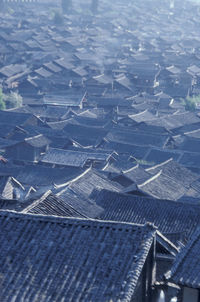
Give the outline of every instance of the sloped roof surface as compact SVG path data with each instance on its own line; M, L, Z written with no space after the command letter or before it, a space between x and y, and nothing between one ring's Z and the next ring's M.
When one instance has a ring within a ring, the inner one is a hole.
M16 174L17 179L22 183L34 186L40 186L51 185L56 182L58 184L66 182L80 175L83 171L78 167L65 167L64 169L54 168L54 169L37 165L28 165L30 166L21 167L17 169L12 173Z
M169 115L165 117L165 116L158 119L153 120L146 122L151 125L160 126L164 127L169 130L173 130L180 127L192 124L196 124L195 123L199 125L200 121L199 117L194 113L192 112L184 112L182 113Z
M52 76L52 73L51 72L46 70L46 69L42 67L40 68L36 70L35 69L35 73L36 73L40 76L46 78Z
M150 178L152 176L142 168L137 165L138 166L133 167L133 168L123 172L124 176L125 176L137 184L140 184L144 182Z
M130 143L141 146L152 146L163 147L167 141L169 136L165 135L151 134L140 131L133 131L129 129L125 128L117 129L118 128L114 129L110 129L112 130L107 134L106 139L113 142L117 142Z
M50 193L45 193L41 198L35 201L28 206L23 210L23 213L28 213L46 215L60 216L69 217L78 217L87 218L86 216L76 210L66 202L59 197L49 192Z
M195 229L200 223L200 206L166 200L162 200L145 197L141 197L130 195L121 194L116 192L110 192L106 190L101 190L98 194L94 194L94 201L105 210L100 217L104 220L123 221L141 224L143 224L146 222L150 222L154 224L158 228L160 232L165 233L185 233L185 237L189 238L188 237Z
M150 178L145 182L141 184L138 185L139 189L153 197L161 199L177 200L182 197L187 190L187 188L183 186L184 185L177 180L175 179L174 178L172 174L172 178L167 176L162 171L151 178Z
M110 154L96 151L97 152L87 152L87 149L83 151L70 150L66 150L53 148L49 148L49 149L46 153L41 159L42 162L69 166L82 167L84 166L87 160L94 160L105 161L109 158Z
M103 208L102 208L95 203L94 201L89 198L88 199L88 195L85 199L84 196L78 196L72 192L69 192L67 188L66 188L59 190L56 194L56 196L60 198L77 211L86 217L94 218L98 218L103 211Z
M151 226L140 226L128 224L65 218L60 218L1 212L0 217L1 231L0 235L1 255L0 263L1 285L0 300L6 302L16 299L23 299L27 301L55 301L59 302L70 301L97 301L101 302L109 300L131 301L144 264L155 235L155 229Z
M50 148L45 155L41 158L41 162L47 163L51 163L53 164L70 166L79 167L83 167L85 164L87 160L87 154L85 153L78 152L66 150L58 149L54 148Z
M176 151L174 152L170 150L161 150L153 148L152 148L148 154L145 158L146 161L149 162L157 164L159 164L172 158L177 161L180 157L181 155L181 151L180 153Z
M115 182L112 181L106 178L103 174L92 169L89 169L89 170L82 174L82 176L77 179L76 179L69 184L69 189L71 190L76 194L81 197L82 196L89 197L93 190L97 188L105 189L119 192L123 187Z
M166 275L167 279L169 279L177 284L182 285L188 287L200 289L200 252L199 254L200 246L200 230L199 226L195 232L194 232L192 237L190 241L188 243L181 251L177 256L171 269Z
M162 174L174 180L179 182L179 184L181 184L186 187L189 187L189 185L198 179L199 179L199 175L191 171L175 161L171 159L168 160L164 162L159 165L152 167L146 170L148 173L153 174L158 172L162 170Z
M120 154L128 154L132 155L136 158L142 159L147 153L150 149L145 146L139 146L135 145L134 146L134 141L133 144L109 141L104 144L104 148L107 150L113 150Z
M50 141L45 137L41 134L33 137L30 137L25 139L25 142L30 145L37 148L43 147L49 145Z
M20 72L24 71L24 70L26 67L26 65L14 64L10 64L12 65L5 66L0 69L0 74L1 72L4 76L9 77L10 77Z
M0 110L0 122L6 124L7 124L9 120L9 124L12 125L23 125L26 121L32 117L33 117L33 115L28 113L22 113L14 112L4 111Z

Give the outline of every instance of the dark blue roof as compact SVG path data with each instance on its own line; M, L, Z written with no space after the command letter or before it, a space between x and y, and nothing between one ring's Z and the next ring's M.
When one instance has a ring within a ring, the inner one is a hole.
M156 229L150 225L141 226L129 224L81 219L63 218L24 214L4 211L0 213L0 226L1 230L0 237L1 252L0 265L1 285L0 300L6 302L14 300L38 301L42 302L51 301L63 302L76 301L122 301L127 302L132 300L140 276L151 246L155 237Z
M0 149L3 149L7 147L15 145L17 142L13 140L0 138Z
M144 169L138 165L137 165L132 168L127 170L128 171L123 171L123 175L129 179L133 182L137 184L141 184L148 180L148 179L152 177L153 176L144 170L146 169Z
M49 148L45 155L41 157L41 162L46 163L50 163L58 165L70 166L79 167L83 167L86 163L88 161L97 161L106 162L109 158L110 154L109 153L101 152L99 152L99 154L97 149L96 152L87 152L88 149L84 150L84 152L80 151L76 151L76 149L72 150L66 150L53 148Z
M87 198L91 194L93 190L98 188L101 189L106 189L111 191L115 191L120 192L123 188L121 185L116 182L112 181L107 178L103 172L96 171L95 169L88 169L87 171L83 173L80 177L77 177L77 179L73 180L69 183L69 190L78 196L81 197Z
M62 184L77 177L78 176L83 173L83 170L79 168L75 167L65 167L64 169L43 167L44 166L36 165L28 165L30 166L18 167L17 168L16 172L14 169L13 173L15 176L21 183L31 185L34 187L37 186L44 186L53 185L54 183L58 184Z
M187 167L191 167L198 168L196 167L200 168L200 160L199 162L200 155L199 153L195 153L185 152L180 159L179 163Z
M200 142L199 138L192 138L188 136L181 136L181 142L176 144L176 148L179 150L182 150L188 152L194 152L199 154L200 152Z
M132 195L128 195L115 192L111 192L106 190L103 190L99 192L94 192L90 197L100 206L105 210L99 217L104 220L121 221L143 224L147 222L151 222L163 233L184 233L184 237L187 239L192 233L199 224L200 226L200 206L166 200L162 200L145 197L141 197Z
M171 158L172 158L177 161L180 157L181 156L181 152L176 152L178 151L173 152L173 151L152 148L148 154L145 158L146 161L149 162L156 164L159 164Z
M83 146L95 146L106 136L107 132L105 129L94 127L90 127L79 125L69 124L64 127L64 131L67 133L69 138L72 139L77 142Z
M175 283L181 285L188 287L200 289L200 252L199 254L200 248L200 229L199 226L193 234L190 241L188 243L181 251L177 256L171 269L166 275L166 278L169 279Z
M190 170L186 168L182 165L171 159L168 160L160 164L147 169L145 170L149 173L153 174L157 173L162 170L162 174L172 179L177 182L183 186L184 186L187 188L195 181L198 179L199 179L199 175L190 171Z
M88 158L86 153L73 151L69 150L58 149L54 148L49 148L49 149L40 159L42 163L54 164L58 165L67 166L82 167L85 165Z
M178 179L174 179L174 175L172 173L171 177L167 175L161 170L159 170L161 171L154 175L142 184L138 184L138 187L142 192L151 196L159 199L178 200L187 192L188 188L181 183Z
M186 111L186 112L175 114L168 115L151 121L149 121L146 123L152 125L156 126L160 126L164 127L169 130L173 131L181 127L192 124L196 124L200 125L200 120L196 113ZM186 128L187 130L187 127Z
M87 218L85 215L78 211L69 204L66 201L59 197L51 193L51 191L48 191L40 198L36 200L26 207L23 211L23 213L30 213L35 214L59 216L70 217L74 217Z
M12 125L21 125L25 124L28 120L34 117L35 119L37 119L37 117L35 117L31 114L27 113L21 113L9 111L4 111L0 110L0 122L3 123L7 124L9 120L9 124Z
M164 135L148 133L141 131L134 131L127 127L115 127L107 134L106 139L109 141L114 142L118 142L123 143L132 144L140 146L149 146L164 147L164 146L167 142L169 137L168 135Z
M134 141L133 144L129 143L121 142L108 141L103 144L104 149L109 150L115 151L120 154L128 154L133 156L138 159L143 159L150 149L145 146L140 146L134 145Z
M104 210L99 206L92 200L89 199L88 196L79 196L77 195L73 192L68 190L68 188L64 188L64 189L56 193L55 191L56 197L57 197L61 198L66 204L70 206L78 212L82 214L83 216L91 218L98 218L100 215Z

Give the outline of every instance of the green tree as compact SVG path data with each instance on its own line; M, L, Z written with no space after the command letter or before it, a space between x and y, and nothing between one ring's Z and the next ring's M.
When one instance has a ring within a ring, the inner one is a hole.
M4 95L2 91L2 88L0 88L0 110L2 110L6 109L5 103L4 100Z
M5 103L7 109L16 108L21 107L23 103L23 99L22 98L20 94L19 96L19 94L15 92L11 92L10 94L6 95L4 95L3 99Z
M183 103L184 105L186 110L189 111L195 111L198 104L199 102L200 104L200 95L196 96L189 97L189 95L184 101L183 99Z

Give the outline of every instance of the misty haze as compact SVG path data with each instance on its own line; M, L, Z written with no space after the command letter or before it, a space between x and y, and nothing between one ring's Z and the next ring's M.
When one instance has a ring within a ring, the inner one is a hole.
M0 0L0 302L200 302L200 1L196 0L58 0Z

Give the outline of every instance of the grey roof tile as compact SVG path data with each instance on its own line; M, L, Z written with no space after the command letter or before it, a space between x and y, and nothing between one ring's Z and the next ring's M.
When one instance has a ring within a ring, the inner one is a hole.
M200 205L195 205L167 200L162 200L145 197L142 197L131 195L122 194L117 192L112 192L105 190L101 190L98 194L95 192L90 196L98 205L104 209L104 211L99 217L104 220L122 221L143 224L146 222L151 222L158 228L160 232L167 234L184 233L184 238L188 239L198 225L200 225ZM180 236L174 240L177 242L180 238Z
M55 184L53 183L61 184L65 182L69 181L77 177L84 172L83 171L83 170L79 168L75 167L65 167L64 169L56 168L52 169L52 168L45 167L38 165L27 165L29 166L20 167L18 166L14 169L12 169L12 173L17 176L15 177L23 184L32 185L33 187L38 186L47 186Z
M184 186L187 188L195 181L198 179L199 179L199 175L196 173L192 172L188 169L186 168L182 165L178 163L171 158L172 159L170 159L150 168L146 169L147 172L154 175L154 174L160 172L158 171L162 171L162 174L172 179L172 180L177 182L183 186Z
M38 148L40 148L46 146L50 144L50 140L49 140L44 136L41 134L38 135L33 137L29 137L25 139L25 142L33 147Z
M41 162L46 163L50 163L58 165L72 166L77 167L83 167L87 162L88 161L97 161L106 162L110 156L112 154L106 153L98 152L98 150L95 152L90 152L86 150L84 152L73 150L66 150L53 148L49 148L49 149L45 154L45 155L41 157Z
M94 169L89 168L88 170L84 172L81 176L71 181L68 185L68 190L80 197L89 197L93 190L98 188L102 189L106 189L112 191L117 191L117 192L121 191L123 187L119 184L115 182L110 180L101 172L99 172Z
M0 213L0 223L1 231L0 236L1 254L0 265L1 285L0 300L6 302L13 300L38 301L42 302L51 301L63 302L78 301L106 301L110 300L117 301L131 301L144 265L155 236L156 229L150 225L142 226L120 223L70 218L47 217L38 215L19 214L5 211Z
M69 204L66 201L59 197L54 195L51 191L46 192L42 197L37 200L34 201L21 212L26 213L39 214L44 215L55 216L74 217L87 218L85 215L78 211Z
M193 234L189 242L188 243L181 251L177 256L171 269L166 275L167 280L173 281L174 283L188 287L200 289L200 252L199 254L200 246L200 229L198 226L196 230Z
M165 147L163 146L167 143L169 136L167 135L163 135L148 133L141 131L133 131L132 129L125 127L115 127L107 134L106 138L108 141L122 143L132 144L140 146L148 146Z

